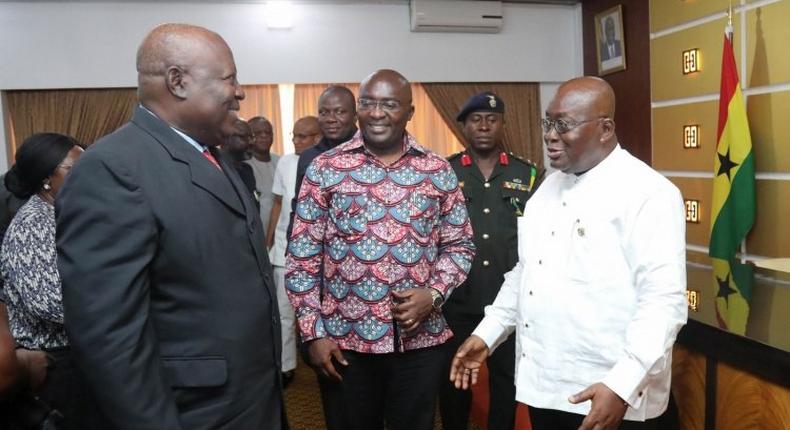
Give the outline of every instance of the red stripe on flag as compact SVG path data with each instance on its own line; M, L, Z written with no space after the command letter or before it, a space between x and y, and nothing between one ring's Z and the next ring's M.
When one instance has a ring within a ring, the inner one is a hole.
M717 138L717 147L722 134L728 119L728 109L729 105L739 81L731 40L725 34L724 39L724 43L722 59L722 68L720 94L718 123Z

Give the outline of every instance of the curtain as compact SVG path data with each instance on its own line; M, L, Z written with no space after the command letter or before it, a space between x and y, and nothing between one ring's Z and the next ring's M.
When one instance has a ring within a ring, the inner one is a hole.
M9 146L11 161L15 155L16 149L27 137L40 132L55 132L69 135L86 145L90 145L103 136L111 132L130 119L137 102L136 90L132 88L113 89L21 90L6 91L11 130Z
M407 130L416 138L418 142L427 148L443 156L447 156L455 152L462 150L462 146L451 130L446 124L421 85L413 82L411 86L415 112L414 116L407 126ZM319 95L331 84L296 84L294 95L294 118L298 119L305 116L317 114L317 107ZM357 98L359 90L359 84L340 84L349 88Z
M462 125L454 119L464 102L473 94L483 91L491 91L498 95L505 103L505 125L503 144L505 150L532 161L541 169L543 164L542 135L540 124L541 114L540 110L539 87L537 83L422 83L423 87L441 116L457 138L463 143Z
M442 156L448 156L464 149L459 140L454 134L453 130L449 128L443 117L425 90L423 85L418 83L411 84L413 104L415 108L414 116L407 126L407 130L413 135L419 143Z
M246 94L245 99L240 102L240 117L247 120L257 116L262 116L268 119L271 123L273 127L273 143L270 151L277 154L283 154L283 137L292 130L281 130L281 118L279 90L277 85L244 85L243 88Z

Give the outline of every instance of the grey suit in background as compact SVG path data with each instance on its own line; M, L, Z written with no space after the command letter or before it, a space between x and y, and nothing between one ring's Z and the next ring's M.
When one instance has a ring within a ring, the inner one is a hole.
M94 144L74 168L57 200L57 243L67 330L76 362L97 395L99 405L116 429L211 429L246 430L282 428L282 390L280 380L280 330L277 303L263 231L255 204L231 164L220 158L221 171L165 121L139 106L131 122ZM245 97L238 89L236 98Z

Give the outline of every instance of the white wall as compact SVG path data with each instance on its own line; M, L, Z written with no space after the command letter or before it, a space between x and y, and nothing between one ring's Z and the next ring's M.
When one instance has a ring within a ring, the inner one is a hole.
M500 81L560 82L582 73L581 7L504 3L504 28L500 34L415 33L409 31L409 6L407 1L335 2L296 2L294 25L291 30L268 30L265 23L265 6L259 3L109 2L0 2L0 89L86 88L93 87L136 87L134 59L138 44L147 31L158 23L173 21L202 25L218 32L226 39L234 52L241 82L245 84L333 82L357 82L378 68L395 68L414 82Z

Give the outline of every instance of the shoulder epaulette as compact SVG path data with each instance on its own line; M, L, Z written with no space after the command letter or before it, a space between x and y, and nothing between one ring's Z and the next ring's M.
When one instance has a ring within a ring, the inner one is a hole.
M459 152L452 154L449 156L447 158L448 161L452 161L461 156L464 152L465 151L460 151L462 152Z
M514 159L519 161L531 167L537 167L537 164L528 159L525 159L517 155L512 152L509 152L508 155Z

